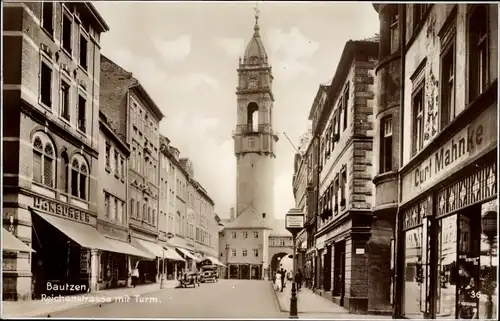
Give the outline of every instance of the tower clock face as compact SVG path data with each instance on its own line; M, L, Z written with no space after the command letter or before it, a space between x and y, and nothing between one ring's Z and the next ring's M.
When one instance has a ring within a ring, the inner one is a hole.
M256 88L258 83L258 72L256 71L251 71L249 74L249 88L252 89Z

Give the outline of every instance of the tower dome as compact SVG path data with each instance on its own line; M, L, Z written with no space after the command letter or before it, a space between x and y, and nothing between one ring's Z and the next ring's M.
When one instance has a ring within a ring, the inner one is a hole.
M255 20L254 33L252 38L249 42L246 48L245 53L243 60L243 64L267 64L267 54L259 33L259 26L258 21L259 17L258 13L260 12L256 8Z

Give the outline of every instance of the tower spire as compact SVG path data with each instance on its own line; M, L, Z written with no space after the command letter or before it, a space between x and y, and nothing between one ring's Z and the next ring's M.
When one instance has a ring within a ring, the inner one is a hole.
M255 23L254 30L256 34L258 34L259 28L258 22L260 11L258 8L258 3L257 1L255 8L254 6L255 18Z

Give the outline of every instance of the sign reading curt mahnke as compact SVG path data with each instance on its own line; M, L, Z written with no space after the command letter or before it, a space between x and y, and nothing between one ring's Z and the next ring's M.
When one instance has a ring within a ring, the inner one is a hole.
M51 214L55 216L58 216L82 223L88 224L94 226L96 225L96 218L88 213L82 211L77 208L52 200L44 198L38 196L34 196L33 199L34 200L33 205L34 209Z
M403 203L418 195L422 191L432 186L447 176L462 163L488 149L492 144L496 144L496 110L493 105L485 111L466 127L461 130L429 156L403 177L403 194L402 192Z

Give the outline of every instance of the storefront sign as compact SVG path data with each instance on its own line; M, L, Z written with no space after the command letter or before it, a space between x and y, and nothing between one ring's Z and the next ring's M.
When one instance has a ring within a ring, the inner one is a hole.
M437 194L437 217L442 216L459 210L463 208L491 198L497 196L497 188L496 163L491 163L491 164L480 169L457 182L441 190Z
M349 220L343 224L340 225L334 228L327 233L326 234L326 240L331 240L329 239L335 238L345 232L352 228L352 221Z
M497 131L497 119L495 106L491 106L466 127L461 130L432 154L403 177L402 188L402 202L404 203L418 195L423 191L437 183L457 169L464 162L486 150L496 143Z
M81 223L85 223L96 227L96 218L90 214L79 209L57 201L44 198L38 196L34 196L34 200L33 207L38 210L57 216L59 216L76 221Z

